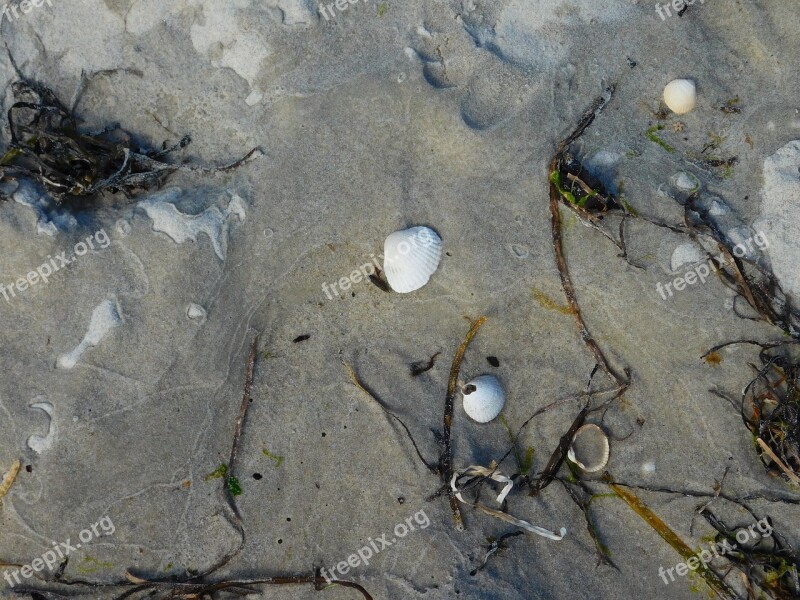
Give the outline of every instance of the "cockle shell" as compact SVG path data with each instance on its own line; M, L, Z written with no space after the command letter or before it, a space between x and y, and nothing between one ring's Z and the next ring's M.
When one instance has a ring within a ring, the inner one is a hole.
M437 269L442 255L442 241L436 232L427 227L419 226L396 232L388 236L384 244L384 270L389 284L393 290L399 293L407 293L412 292L424 286Z
M463 396L463 407L466 414L475 421L481 423L488 423L498 416L505 404L505 392L498 378L492 375L483 375L474 379L462 387L461 391Z
M695 107L696 101L696 87L693 81L686 79L677 79L672 81L665 87L663 96L664 101L668 108L676 114L680 115L688 113Z
M599 426L592 424L586 424L579 428L574 434L571 445L568 451L568 459L584 471L588 473L599 471L605 467L610 455L610 450L608 438L604 432Z

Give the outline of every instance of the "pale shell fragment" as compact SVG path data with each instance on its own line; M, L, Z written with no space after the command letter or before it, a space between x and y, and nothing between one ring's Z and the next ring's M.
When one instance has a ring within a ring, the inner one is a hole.
M197 321L205 321L207 316L207 312L204 307L200 305L195 303L191 303L187 308L187 316L190 320Z
M489 477L496 481L507 484L497 499L498 503L502 503L513 486L513 480L498 470L494 462L491 469L480 466L471 466L461 473L454 472L450 481L451 490L458 501L476 508L486 514L521 528L531 533L556 541L562 540L567 533L566 528L562 527L558 533L549 530L532 524L506 513L487 506L479 502L474 502L466 500L457 485L458 479L462 476L476 476Z
M668 108L676 114L680 115L688 113L695 107L696 101L696 87L693 81L686 79L676 79L667 84L664 90L663 97L664 101Z
M704 254L699 250L695 244L687 243L677 246L673 252L670 263L670 267L673 272L677 271L686 265L691 265L696 264L704 260Z
M470 418L479 423L488 423L498 416L505 404L505 393L501 383L498 378L492 375L483 375L474 379L462 387L463 405L464 411Z
M607 464L610 454L609 439L599 426L592 424L586 424L579 428L574 435L568 453L568 459L585 472L590 473L603 469Z
M21 465L20 461L17 458L12 465L11 469L4 475L0 484L0 501L2 501L3 497L7 494L14 482L20 469Z
M436 232L427 227L419 226L395 232L388 236L384 244L384 270L389 284L394 291L400 293L410 293L424 286L439 266L442 253L442 240Z

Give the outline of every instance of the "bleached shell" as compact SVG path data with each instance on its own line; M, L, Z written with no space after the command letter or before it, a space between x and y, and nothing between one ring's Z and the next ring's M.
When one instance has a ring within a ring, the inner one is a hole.
M599 471L605 467L611 454L607 436L599 426L592 424L586 424L579 428L575 433L568 452L568 459L584 471L589 473Z
M388 236L384 244L384 270L389 284L393 290L399 293L407 293L412 292L424 286L437 269L442 255L442 241L436 232L429 228L419 226L393 233Z
M462 387L463 407L466 414L475 421L481 423L488 423L498 416L505 404L505 393L501 383L494 375L483 375L474 379Z
M672 81L665 87L663 96L664 101L668 108L676 114L680 115L688 113L695 107L696 101L696 87L693 81L686 79L677 79Z

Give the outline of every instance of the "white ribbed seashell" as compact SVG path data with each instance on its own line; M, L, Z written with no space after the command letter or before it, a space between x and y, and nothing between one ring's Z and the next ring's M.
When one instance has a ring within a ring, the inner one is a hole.
M665 103L670 110L679 115L685 114L691 111L695 107L696 101L696 87L693 81L686 79L677 79L672 81L665 87L663 97Z
M419 226L396 232L388 236L384 244L384 270L389 284L393 290L399 293L407 293L412 292L424 286L437 269L441 258L442 250L442 241L436 232L426 227Z
M599 426L592 424L586 424L579 428L574 434L571 445L568 451L568 459L584 471L589 473L599 471L605 467L611 454L607 436Z
M488 423L499 415L505 403L505 392L498 378L492 375L483 375L474 379L462 387L461 391L463 396L463 407L466 414L475 421L481 423Z

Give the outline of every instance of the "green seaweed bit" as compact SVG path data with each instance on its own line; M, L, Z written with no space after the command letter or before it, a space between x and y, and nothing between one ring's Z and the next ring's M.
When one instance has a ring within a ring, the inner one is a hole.
M238 478L234 476L230 476L227 481L227 487L229 492L234 496L240 496L243 492Z
M740 99L738 95L733 98L727 100L726 105L730 107L735 105L739 103Z
M777 583L784 575L792 570L793 566L792 564L786 561L786 559L781 558L777 568L766 573L765 576L765 582L769 584Z
M522 475L527 475L533 465L534 448L529 445L526 449L525 457L521 465L521 471Z
M626 201L624 197L621 196L618 198L621 203L627 212L636 217L638 216L638 212Z
M567 481L574 484L578 482L580 475L578 471L576 466L569 460L564 460L568 467L569 471L567 475Z
M620 179L618 186L618 195L617 199L628 213L635 217L639 217L637 211L626 201L625 196L625 179Z
M711 141L706 147L706 149L718 149L724 142L726 138L725 136L711 132L706 133Z
M671 146L657 135L656 136L656 132L664 129L664 125L658 124L648 128L646 133L649 140L653 141L659 145L669 153L675 153L675 148Z
M77 567L78 571L84 574L94 574L101 568L113 568L115 564L108 562L102 562L90 556L85 556L82 564Z
M379 5L377 13L377 16L380 17L384 16L387 12L389 7L388 2L384 1Z
M275 467L280 468L284 460L284 456L275 455L271 453L266 449L262 449L262 452L266 457L275 462Z
M618 496L614 493L597 493L592 495L589 499L589 503L590 503L597 499L612 498L617 498Z
M563 188L560 173L556 170L551 173L550 178L550 182L555 185L558 191L562 197L572 204L580 205L580 202L575 198L574 194L568 191Z
M5 165L11 162L12 160L21 155L21 151L15 148L10 148L0 160L0 165Z
M213 479L218 479L223 477L228 473L228 468L226 464L222 464L212 472L205 476L204 481L209 481Z

